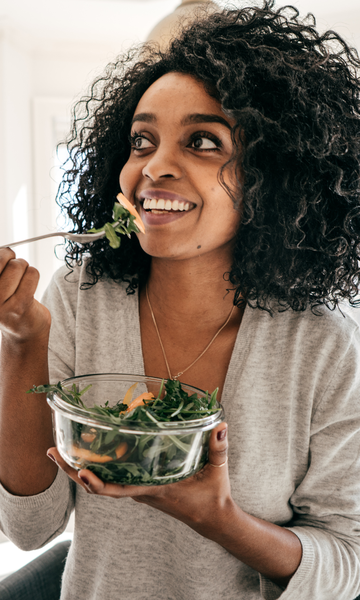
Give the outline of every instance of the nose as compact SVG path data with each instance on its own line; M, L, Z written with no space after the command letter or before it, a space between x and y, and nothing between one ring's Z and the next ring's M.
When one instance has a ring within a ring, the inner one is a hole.
M143 176L154 181L163 178L169 178L180 179L182 175L182 169L179 160L180 158L174 150L165 145L158 147L148 158L148 160L142 171Z

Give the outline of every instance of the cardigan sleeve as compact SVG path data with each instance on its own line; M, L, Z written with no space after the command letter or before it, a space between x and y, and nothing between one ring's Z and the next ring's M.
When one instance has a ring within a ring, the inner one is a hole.
M10 494L0 483L0 529L16 546L23 550L34 550L42 547L54 539L64 531L69 520L74 504L75 485L64 472L59 469L54 481L48 489L41 493L33 496L18 496Z
M302 561L285 590L260 575L262 597L267 600L308 600L312 598L319 600L353 600L360 592L360 342L358 329L356 329L344 355L340 359L323 395L314 406L310 434L309 467L307 473L290 498L290 503L293 510L293 517L287 528L297 535L302 545Z
M0 485L0 528L8 538L20 548L27 550L37 549L45 545L62 533L65 529L74 506L75 485L65 473L59 469L56 478L48 489L41 493L33 496L18 496L10 494L4 487ZM69 299L63 296L57 283L58 277L62 278L68 272L62 268L54 276L42 300L49 309L52 317L49 346L49 365L50 381L56 382L72 375L75 351L74 344L75 317L73 308L76 297L77 286L72 287L73 292Z

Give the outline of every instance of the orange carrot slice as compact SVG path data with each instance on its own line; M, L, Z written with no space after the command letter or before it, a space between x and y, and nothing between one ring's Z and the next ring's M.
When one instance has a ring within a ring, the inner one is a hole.
M76 458L85 460L89 462L105 463L114 460L110 456L104 455L99 455L87 449L77 447L73 445L71 448L70 452L73 457Z
M121 458L127 451L128 450L128 446L126 442L122 442L116 449L115 451L117 459Z
M143 222L141 218L134 205L129 202L125 196L121 193L117 194L117 199L120 204L129 211L131 215L135 216L135 223L141 232L145 234L145 227Z
M122 403L128 405L131 403L133 393L138 384L138 382L136 382L128 389L125 395L124 399Z
M126 411L126 412L130 412L138 406L144 405L144 400L150 400L154 398L154 395L150 392L145 392L133 400L128 407Z
M75 458L85 460L89 462L104 463L114 460L114 459L107 455L100 455L93 452L87 449L77 447L73 445L71 448L71 455ZM116 448L115 453L118 460L120 458L127 452L128 446L126 442L123 442Z
M97 434L89 432L84 432L80 434L82 439L85 443L92 443L95 439Z

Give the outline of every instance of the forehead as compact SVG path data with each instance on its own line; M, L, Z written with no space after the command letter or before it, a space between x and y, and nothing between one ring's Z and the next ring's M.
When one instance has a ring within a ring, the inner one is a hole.
M165 109L167 113L202 112L209 112L224 116L220 103L214 98L208 94L202 82L187 74L177 73L170 72L161 77L152 84L146 91L141 98L135 111L134 115L145 112L164 113Z

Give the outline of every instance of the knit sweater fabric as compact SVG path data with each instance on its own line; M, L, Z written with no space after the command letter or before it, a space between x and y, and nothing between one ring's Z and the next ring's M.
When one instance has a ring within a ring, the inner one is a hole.
M320 310L321 315L315 315L309 310L299 313L291 311L269 313L246 307L226 376L222 399L228 425L229 457L228 462L232 496L241 509L255 516L291 529L302 542L302 561L285 591L237 559L216 543L204 538L183 523L148 506L129 499L114 499L88 494L59 470L53 484L42 493L29 497L17 497L0 486L0 528L15 544L26 550L42 547L64 531L71 513L75 509L74 537L64 571L61 600L277 600L352 600L360 591L360 339L358 325L349 317L344 318L339 311ZM43 299L52 316L49 350L51 381L55 382L74 375L108 372L144 374L139 317L138 294L126 295L126 286L105 278L89 289L79 289L87 274L83 266L64 278L68 270L64 267L56 273Z

